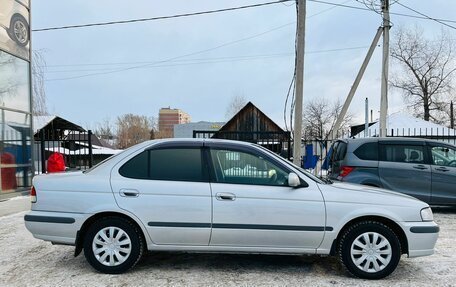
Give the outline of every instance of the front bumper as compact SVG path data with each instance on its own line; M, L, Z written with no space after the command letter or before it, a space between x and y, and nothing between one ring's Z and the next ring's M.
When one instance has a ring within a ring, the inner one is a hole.
M74 245L75 243L77 232L85 221L88 216L87 214L54 212L36 211L29 211L24 217L25 225L35 238L53 242L53 243Z
M434 249L437 239L438 239L439 227L436 223L432 221L433 222L402 222L401 224L404 231L407 237L408 245L408 256L411 258L415 257L431 255L434 253Z

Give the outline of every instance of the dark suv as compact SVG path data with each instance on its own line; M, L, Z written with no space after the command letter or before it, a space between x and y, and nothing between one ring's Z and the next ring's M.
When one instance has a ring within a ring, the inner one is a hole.
M456 147L447 143L415 138L373 138L337 140L332 146L333 150L331 157L329 178L336 180L384 188L404 193L415 197L430 204L441 205L456 205Z

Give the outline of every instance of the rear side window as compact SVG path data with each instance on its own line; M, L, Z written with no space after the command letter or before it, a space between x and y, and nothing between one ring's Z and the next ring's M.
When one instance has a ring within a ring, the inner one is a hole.
M119 170L119 173L123 176L128 178L141 179L147 179L149 178L148 173L149 173L148 169L149 161L148 154L148 150L137 155L124 164Z
M207 181L207 173L203 168L203 163L201 151L199 148L182 148L178 149L162 149L145 151L131 159L120 168L119 172L122 176L135 179L163 180L176 181Z
M159 149L159 150L150 150L150 178L156 180L165 180L188 181L204 181L203 170L202 157L200 149Z
M376 142L370 142L372 143L367 143L363 144L354 151L354 153L359 159L366 160L378 161L378 143Z
M424 154L424 146L420 146L398 145L382 145L381 160L391 162L414 163L425 163Z

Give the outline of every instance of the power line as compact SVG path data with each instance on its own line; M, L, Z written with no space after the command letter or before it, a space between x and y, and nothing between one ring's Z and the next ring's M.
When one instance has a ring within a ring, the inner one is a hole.
M151 21L160 20L193 16L208 14L218 13L238 10L259 7L293 1L296 0L282 0L278 1L268 2L235 7L225 8L213 10L204 11L171 15L146 18L142 18L125 20L104 22L73 25L61 26L45 28L33 29L32 32L38 32L56 30L69 29L89 27L98 26L102 26L118 24L123 24L130 23Z
M294 52L282 52L284 53L264 54L245 55L233 56L218 57L202 58L195 58L175 60L169 62L178 62L201 61L223 60L252 59L265 58L285 56L294 54ZM111 66L122 65L145 64L154 64L160 61L156 60L154 61L145 61L123 62L116 62L94 63L83 63L73 64L51 65L47 65L42 67L67 67L90 66ZM370 46L355 46L353 47L349 47L337 48L321 50L315 50L306 52L306 54L317 54L324 53L341 51L354 50L367 48Z
M277 4L296 0L281 0L279 1L267 2L263 3L227 8L212 10L189 13L154 17L115 21L83 24L75 25L60 26L44 28L32 29L32 32L38 32L58 30L90 27L132 23L177 18L224 12L239 10ZM402 4L398 3L404 7L422 16L393 12L389 12L392 15L415 18L419 19L432 20L455 29L456 27L450 25L446 25L445 22L452 23L456 23L456 20L433 18L428 16ZM327 5L331 5L335 7L340 7L372 12L372 9L357 6L345 5L348 1L341 3L337 3L320 0L308 0L308 1ZM332 9L328 9L312 15L308 18L315 16L330 10Z
M432 18L424 15L420 16L402 13L392 12L390 12L391 15L395 15L400 16L413 18L420 19L431 20L443 22L456 23L456 20L442 19L436 18ZM375 12L368 8L364 7L355 6L335 3L321 0L308 0L309 2L313 2L323 4L336 6L340 7L366 11ZM400 4L399 2L396 3Z
M396 3L403 7L416 13L430 20L432 20L443 25L456 30L456 27L446 23L443 20L434 18L429 16L414 9L403 4L399 2Z

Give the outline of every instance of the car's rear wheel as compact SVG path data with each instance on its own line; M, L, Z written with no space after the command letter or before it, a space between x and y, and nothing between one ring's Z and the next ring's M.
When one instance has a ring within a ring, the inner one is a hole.
M355 276L366 279L381 279L391 274L396 268L401 256L401 249L400 242L396 234L387 226L379 222L373 221L363 221L353 225L344 231L339 241L339 259L349 272Z
M107 217L99 220L90 226L84 239L84 253L87 260L92 267L99 271L104 273L115 274L122 273L133 267L141 258L145 248L145 243L140 230L128 220L118 217Z

